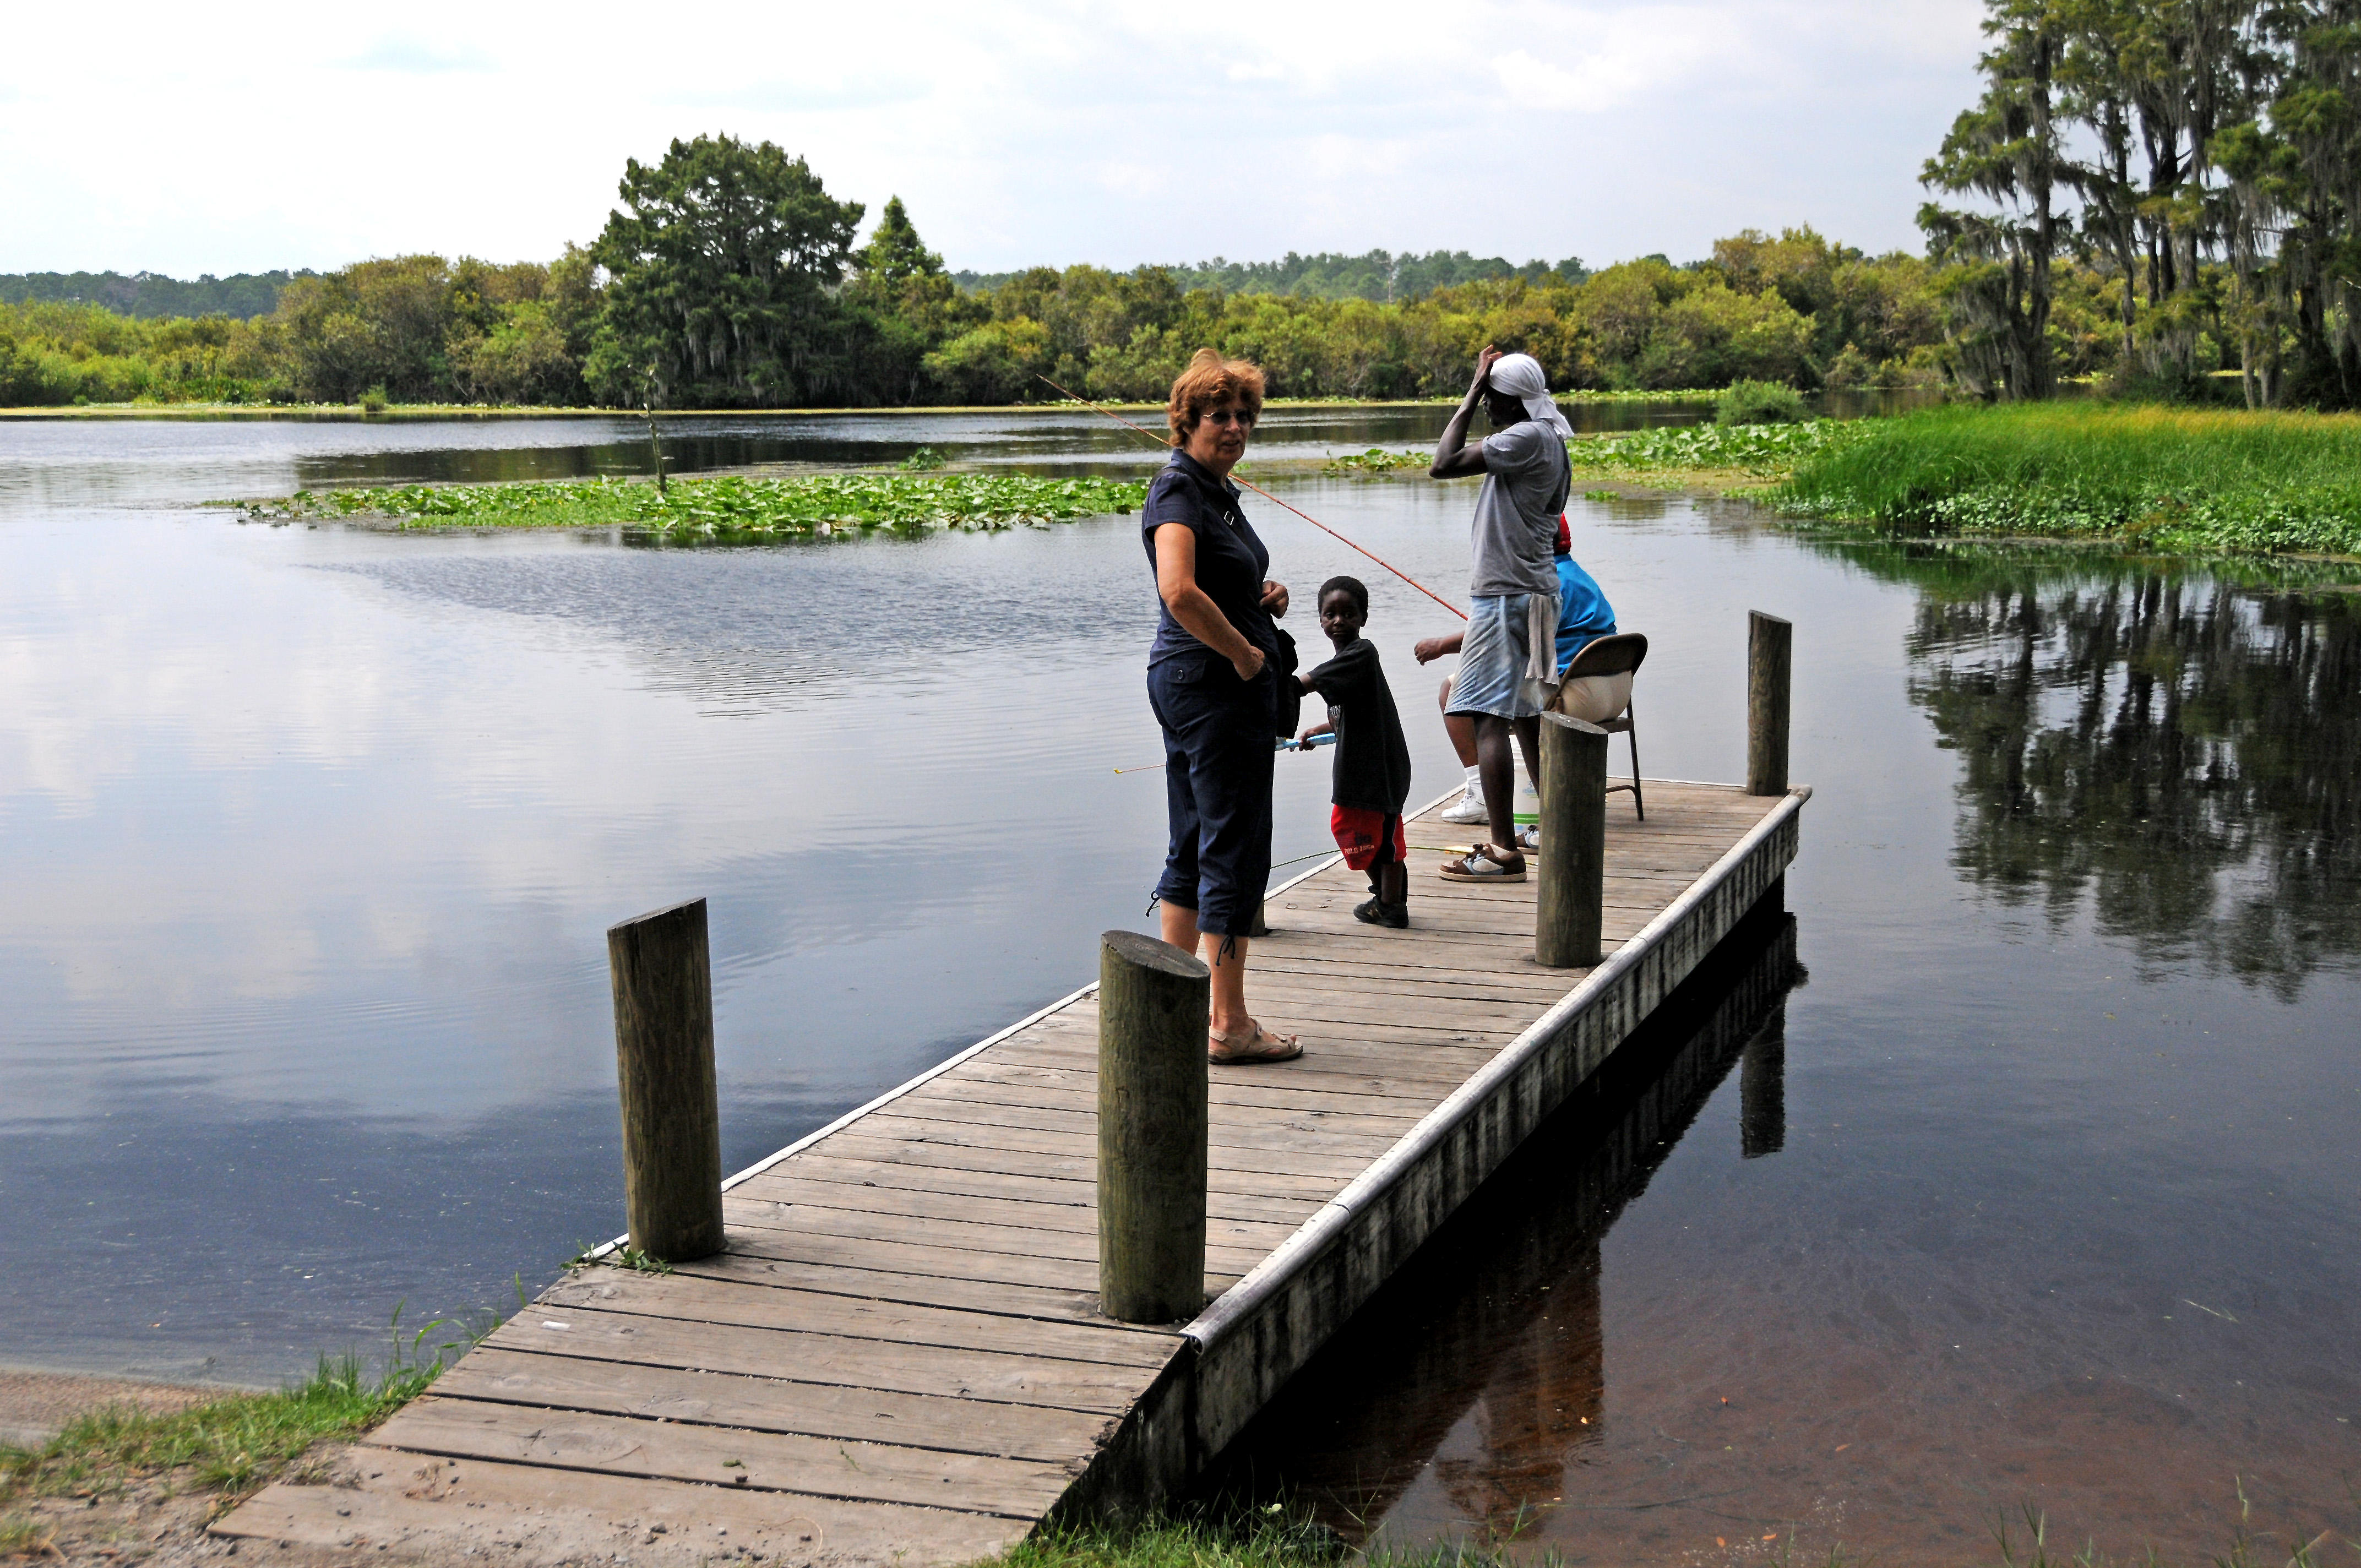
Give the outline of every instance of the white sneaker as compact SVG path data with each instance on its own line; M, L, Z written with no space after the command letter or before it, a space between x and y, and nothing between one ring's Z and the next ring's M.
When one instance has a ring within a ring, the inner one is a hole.
M1488 807L1481 793L1475 790L1466 790L1459 800L1445 807L1438 814L1441 820L1455 823L1484 823L1489 820Z

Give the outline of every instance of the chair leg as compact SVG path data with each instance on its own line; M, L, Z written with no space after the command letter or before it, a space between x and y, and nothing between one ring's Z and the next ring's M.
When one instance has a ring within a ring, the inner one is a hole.
M1626 731L1631 751L1632 773L1632 788L1637 819L1644 822L1644 802L1642 788L1641 772L1636 741L1636 725L1631 706L1628 702L1624 718L1631 726Z

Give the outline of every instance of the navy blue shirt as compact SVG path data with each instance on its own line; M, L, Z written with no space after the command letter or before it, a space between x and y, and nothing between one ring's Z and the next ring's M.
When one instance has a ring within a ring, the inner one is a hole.
M1169 522L1187 525L1196 535L1195 582L1241 634L1275 660L1279 651L1275 624L1259 601L1269 562L1268 552L1238 508L1239 491L1181 451L1177 451L1151 483L1142 510L1143 540L1152 571L1156 563L1155 532ZM1150 666L1180 654L1210 653L1203 643L1179 623L1159 598L1159 623L1149 658Z

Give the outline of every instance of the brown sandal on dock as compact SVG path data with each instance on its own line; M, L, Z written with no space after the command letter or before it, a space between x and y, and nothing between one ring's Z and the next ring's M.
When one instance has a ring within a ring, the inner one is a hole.
M1229 1038L1217 1030L1209 1030L1208 1061L1213 1065L1250 1065L1288 1061L1302 1056L1302 1049L1296 1036L1273 1036L1258 1023L1251 1020L1254 1032L1252 1039L1234 1047Z
M1521 883L1526 879L1526 871L1521 855L1513 867L1501 859L1502 852L1488 843L1475 846L1464 854L1455 855L1439 867L1439 874L1445 880L1492 883Z

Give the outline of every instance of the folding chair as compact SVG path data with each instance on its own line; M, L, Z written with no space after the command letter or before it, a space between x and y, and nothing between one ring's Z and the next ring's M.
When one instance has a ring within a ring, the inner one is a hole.
M1587 677L1631 676L1641 667L1648 651L1647 637L1638 633L1618 633L1597 638L1586 645L1562 672L1559 695L1553 706L1563 711L1573 712L1566 700L1572 694L1570 683ZM1621 711L1608 718L1590 720L1608 732L1624 732L1630 739L1632 778L1631 784L1609 784L1608 793L1628 791L1633 795L1637 817L1644 822L1644 806L1631 705L1627 685Z

